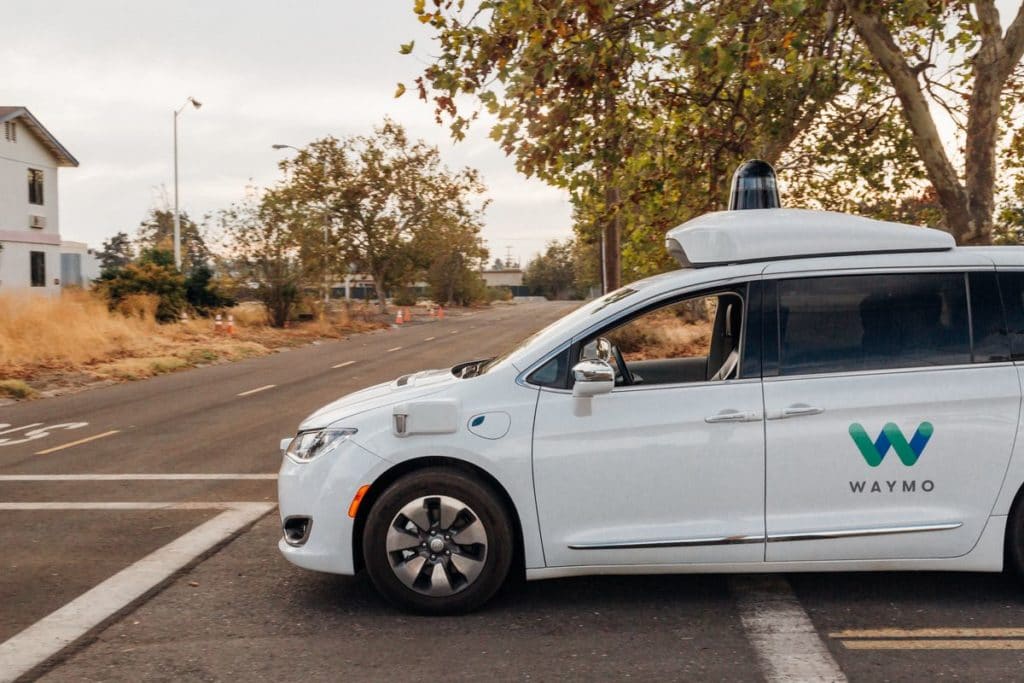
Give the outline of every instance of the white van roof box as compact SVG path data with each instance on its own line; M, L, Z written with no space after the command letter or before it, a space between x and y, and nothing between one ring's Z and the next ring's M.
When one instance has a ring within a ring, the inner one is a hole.
M685 267L698 267L745 262L817 256L950 250L955 246L955 239L948 233L937 229L917 227L834 212L779 208L713 212L700 216L666 232L666 249Z

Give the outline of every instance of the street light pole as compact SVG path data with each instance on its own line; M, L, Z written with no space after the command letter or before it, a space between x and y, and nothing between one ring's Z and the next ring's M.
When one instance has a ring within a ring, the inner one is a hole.
M325 313L329 302L329 296L330 292L328 267L327 266L329 246L329 216L325 210L323 218L323 256L322 260L323 276L323 301ZM291 149L301 153L302 150L294 146L285 144L273 144L272 148L276 150ZM327 162L325 158L323 163L324 175L326 179Z
M178 117L190 103L197 110L203 105L193 97L189 96L179 109L174 110L173 117L174 177L174 203L173 226L173 238L174 260L176 268L180 271L182 262L181 249L179 200L178 144Z

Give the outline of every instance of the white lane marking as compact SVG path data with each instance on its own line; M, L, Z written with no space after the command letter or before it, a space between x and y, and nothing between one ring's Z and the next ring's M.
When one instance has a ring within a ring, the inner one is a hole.
M24 474L0 475L0 482L21 481L126 481L201 480L277 480L277 474L270 473L264 474L197 473L190 474L182 473L154 474L143 474L50 474L38 475Z
M230 502L115 502L102 501L98 502L0 502L0 511L52 511L75 510L106 510L110 511L123 510L227 510L249 505L274 505L270 503Z
M386 350L388 351L385 352L389 353L397 351L403 348L400 346Z
M60 445L45 449L36 452L35 455L45 455L69 448L120 433L121 430L115 429L109 431Z
M269 503L236 503L222 513L124 569L4 642L0 644L0 681L13 681L39 665L130 604L175 574L197 557L232 538L238 531L259 519L275 506Z
M31 427L36 427L43 423L35 423L21 427L9 429L1 433L10 433L24 429L29 430L24 433L25 438L19 439L4 438L0 440L0 446L6 446L18 444L42 438L49 436L52 430L60 429L69 430L78 429L87 426L88 422L71 422L39 427L35 429L28 429ZM0 426L9 427L10 425L5 424Z
M458 332L458 330L454 330L450 331L450 334L457 334Z
M730 579L730 585L736 599L743 627L759 661L762 672L769 683L799 681L828 681L841 682L847 680L816 631L812 623L784 578L775 576L741 576Z
M19 427L14 427L9 423L0 423L0 428L3 431L0 431L0 435L6 434L17 431L34 427L40 426L44 423L33 423Z
M427 342L432 341L436 339L437 338L433 336L431 337L426 338L422 341Z
M267 390L276 387L274 383L253 389L236 394L239 397L247 396L253 394Z
M353 364L356 362L354 360L350 360L332 366L333 369L343 368Z

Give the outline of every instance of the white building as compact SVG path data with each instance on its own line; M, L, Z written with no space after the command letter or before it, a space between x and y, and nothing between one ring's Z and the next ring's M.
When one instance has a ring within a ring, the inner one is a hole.
M78 287L87 288L100 276L101 264L94 250L89 248L86 243L71 241L62 241L60 247L61 268L60 273L62 287Z
M28 289L52 294L60 291L61 265L61 243L58 220L58 167L78 167L78 162L42 124L24 107L0 106L0 249L0 292Z

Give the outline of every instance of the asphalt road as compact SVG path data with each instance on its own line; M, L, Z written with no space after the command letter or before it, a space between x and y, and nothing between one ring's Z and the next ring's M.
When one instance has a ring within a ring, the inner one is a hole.
M215 366L53 399L0 407L0 641L0 663L46 645L57 628L56 654L30 669L24 677L65 681L210 680L389 680L401 678L528 680L787 680L787 665L842 681L1022 680L1024 672L1024 587L1002 575L940 574L822 574L769 577L673 576L580 578L512 585L482 612L458 618L413 617L393 610L376 595L367 579L321 575L295 568L278 556L273 474L280 464L276 444L311 410L347 392L415 370L495 354L568 310L564 304L526 304L305 347L229 365ZM80 639L66 627L105 599L111 612ZM130 583L148 571L148 584ZM13 677L0 666L0 680ZM823 668L801 669L808 661Z

